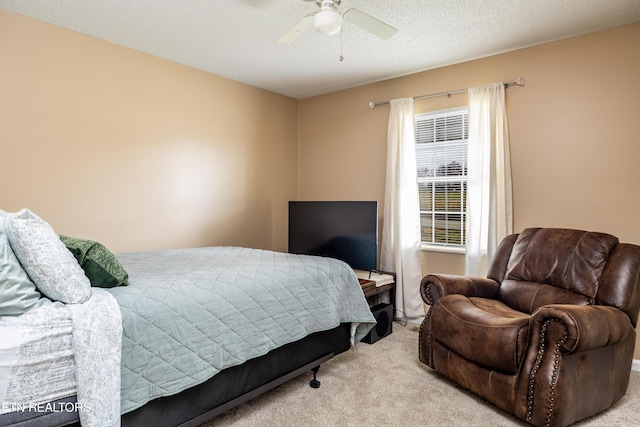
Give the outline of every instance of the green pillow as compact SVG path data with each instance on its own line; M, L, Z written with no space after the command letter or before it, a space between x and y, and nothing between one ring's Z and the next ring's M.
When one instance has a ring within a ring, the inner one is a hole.
M128 274L124 268L112 252L99 242L60 235L61 240L74 256L89 279L93 287L109 288L128 284Z

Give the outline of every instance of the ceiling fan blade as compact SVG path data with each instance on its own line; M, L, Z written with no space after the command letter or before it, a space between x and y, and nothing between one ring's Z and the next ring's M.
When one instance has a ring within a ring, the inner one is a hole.
M289 30L282 36L278 39L277 43L290 43L297 39L299 35L309 28L313 23L315 13L310 13L303 18L299 21Z
M378 37L385 40L396 34L397 29L379 20L356 9L348 8L343 13L343 18Z

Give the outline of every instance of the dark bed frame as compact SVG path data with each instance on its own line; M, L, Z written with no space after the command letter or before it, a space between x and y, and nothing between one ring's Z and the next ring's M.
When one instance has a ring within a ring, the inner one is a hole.
M122 426L146 427L150 425L172 427L178 426L193 427L213 418L289 380L309 371L314 372L310 385L315 388L320 385L315 377L320 364L345 351L350 348L350 324L344 323L334 329L314 333L300 340L275 349L263 356L252 359L240 365L228 368L201 384L185 390L175 395L156 399L133 411L122 415ZM80 425L77 412L17 412L0 415L0 426L32 427ZM77 399L73 396L59 401L75 403Z

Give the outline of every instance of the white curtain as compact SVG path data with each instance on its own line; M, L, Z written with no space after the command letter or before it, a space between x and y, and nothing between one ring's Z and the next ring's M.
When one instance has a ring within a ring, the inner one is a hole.
M384 218L381 242L381 270L396 273L396 317L415 318L425 316L419 289L422 273L420 250L420 221L416 163L413 98L390 100L390 112L388 130L386 178L384 209Z
M505 88L502 82L468 89L469 103L468 180L467 213L466 275L485 277L495 252L497 246L505 236L513 231L512 210L512 190L507 116L505 102Z

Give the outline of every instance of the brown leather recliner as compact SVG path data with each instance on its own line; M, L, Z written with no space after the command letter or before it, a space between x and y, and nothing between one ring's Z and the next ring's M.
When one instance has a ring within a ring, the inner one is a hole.
M563 229L531 228L506 237L498 248L487 278L432 274L424 277L421 284L422 299L431 307L420 329L419 356L421 361L458 384L529 423L540 426L565 426L605 410L626 393L633 357L640 299L638 284L640 272L640 246L622 243L615 237L607 234Z

